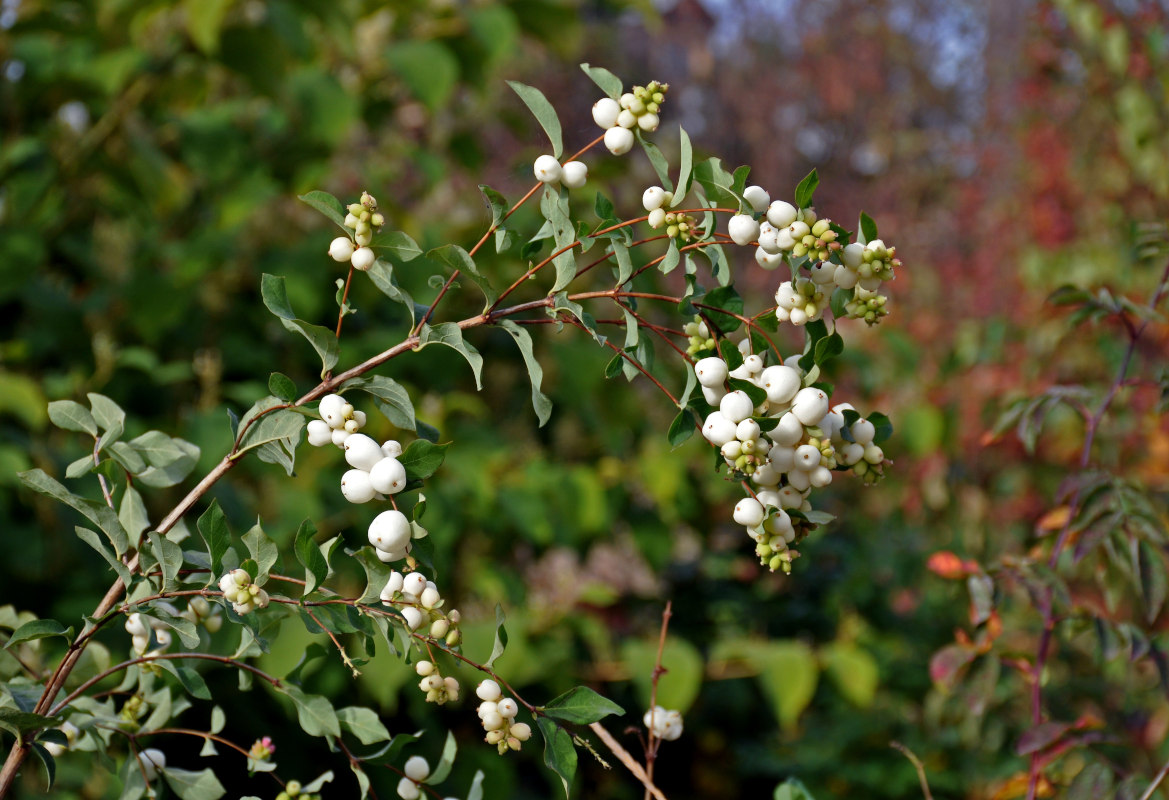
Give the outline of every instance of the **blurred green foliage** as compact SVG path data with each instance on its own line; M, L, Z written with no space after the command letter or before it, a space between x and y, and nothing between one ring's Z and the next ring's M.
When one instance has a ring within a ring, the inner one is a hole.
M427 493L439 574L467 620L467 652L490 653L496 602L508 611L509 648L497 665L520 690L545 700L585 681L632 711L610 729L639 724L665 598L675 608L659 700L686 710L686 737L663 748L656 772L667 797L768 796L778 781L798 774L817 796L916 797L916 772L888 743L896 738L922 757L936 797L1013 797L1004 782L1026 768L1013 749L1028 720L1020 678L988 658L952 691L930 681L929 660L967 622L965 589L926 572L926 556L944 547L981 560L1032 547L1032 524L1048 508L1081 431L1055 418L1034 462L1012 445L982 443L996 413L1023 392L1065 377L1088 384L1107 375L1122 346L1107 330L1069 337L1063 320L1037 310L1055 285L1108 283L1135 294L1153 283L1148 239L1126 221L1165 218L1167 184L1164 16L1079 0L981 14L982 3L908 3L960 44L969 11L985 35L973 58L985 67L985 85L948 84L930 72L932 53L891 2L793 10L794 45L748 0L706 20L684 2L660 19L641 4L555 0L384 3L301 0L84 3L23 0L0 45L0 601L48 618L79 619L110 582L61 509L16 488L15 472L38 466L59 477L84 447L46 422L46 402L101 391L130 411L130 437L155 427L200 445L204 473L231 445L225 407L240 413L265 394L269 372L284 372L303 390L316 383L312 353L260 308L260 274L283 274L297 315L327 325L335 307L327 225L293 197L318 187L344 197L374 191L391 222L427 247L475 240L490 220L474 186L487 182L515 200L526 188L541 135L503 79L540 85L560 110L570 152L595 134L587 115L595 91L572 63L603 63L632 83L659 78L695 88L676 108L698 146L754 164L764 185L791 186L816 160L833 206L869 208L910 260L890 326L841 358L832 379L897 422L894 478L873 493L840 486L829 506L841 519L811 541L792 578L761 574L729 516L736 489L712 478L704 446L693 440L672 453L665 439L672 411L644 382L604 381L605 353L572 330L536 337L555 416L538 430L515 344L501 331L475 340L489 365L485 391L473 393L465 364L452 352L395 362L393 376L408 387L423 419L456 444ZM1164 759L1169 710L1155 670L1085 636L1053 670L1061 688L1051 702L1066 714L1089 700L1126 739L1107 753L1125 769L1151 774ZM248 461L212 492L238 532L260 517L277 542L289 545L302 518L360 545L364 516L339 498L334 455L302 448L295 477ZM381 652L357 681L331 656L308 664L306 689L378 705L391 732L412 732L433 719L408 668ZM551 797L560 789L535 750L502 760L484 745L466 706L437 713L463 740L453 786L484 769L488 797ZM344 762L283 731L280 701L256 688L228 717L234 739L276 738L278 762L337 768L337 797L353 791ZM410 320L358 281L340 363L353 364L399 340ZM1131 466L1127 443L1144 436L1137 470L1148 486L1166 491L1165 427L1143 429L1139 410L1121 415L1101 458ZM97 797L116 791L83 754L61 759L58 796ZM630 779L582 759L581 790L592 797L639 796ZM289 624L264 662L276 674L292 669L314 637ZM1022 602L1005 622L1020 653L1034 650L1035 618ZM627 205L653 180L647 164L596 165L596 176L631 169ZM263 794L273 788L223 757L223 783ZM143 493L152 520L161 517L183 487ZM171 764L200 765L197 744L167 741ZM828 132L843 137L822 153L785 144ZM416 298L433 296L422 272L398 274ZM94 652L92 670L127 646L117 634ZM211 672L213 695L236 693L237 676ZM474 290L455 298L445 313L476 312ZM738 57L706 38L731 27ZM749 79L781 84L736 102ZM361 591L358 571L337 578L340 591ZM860 151L885 159L879 171L858 168ZM831 30L857 45L842 60ZM41 783L31 768L23 779L30 796ZM207 709L196 708L187 724L206 725ZM786 100L758 113L762 94ZM380 418L370 435L395 434ZM438 755L434 736L419 751Z

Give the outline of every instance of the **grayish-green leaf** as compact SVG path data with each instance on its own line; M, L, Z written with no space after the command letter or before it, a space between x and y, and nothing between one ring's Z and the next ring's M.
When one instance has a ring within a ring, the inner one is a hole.
M622 286L631 278L633 271L633 264L627 247L622 243L613 240L610 246L618 266L617 286Z
M13 632L3 647L6 649L23 642L53 637L62 637L68 640L72 637L73 629L64 627L60 622L50 619L36 619L22 624Z
M139 475L147 470L147 463L140 453L129 443L118 441L113 443L108 447L108 452L120 466L132 475Z
M371 394L379 401L377 404L379 409L396 428L414 431L417 425L414 407L405 388L395 381L387 377L374 375L351 379L342 385L341 390L357 389Z
M129 585L131 581L130 573L124 563L106 546L105 542L99 534L87 528L77 526L74 530L80 539L99 553L103 559L107 561L125 585Z
M298 199L322 213L348 234L352 233L344 225L345 210L340 201L333 195L324 191L316 190L298 196Z
M109 540L118 556L124 555L129 545L128 537L115 512L105 504L87 500L70 492L58 482L39 469L18 473L22 483L33 490L51 497L69 506L83 515L99 528Z
M295 537L294 548L297 559L306 568L306 584L303 594L308 595L327 578L329 571L328 563L315 542L317 531L312 522L306 519L301 525Z
M491 655L484 665L490 669L494 663L505 651L508 640L507 632L505 626L505 615L501 605L497 604L495 609L496 625L494 640Z
M118 517L128 536L132 547L138 548L142 533L146 531L150 526L146 508L140 493L131 486L126 488L120 503Z
M283 326L290 331L298 333L307 339L322 360L322 374L332 369L339 357L339 347L337 338L332 330L303 321L296 317L289 304L284 277L265 274L262 277L261 293L264 304L280 321Z
M336 713L341 727L349 731L364 745L370 745L390 740L391 736L378 716L373 710L363 707L350 706L339 709Z
M441 784L449 775L457 755L457 743L452 732L448 731L439 763L435 767L433 771L424 782L431 785Z
M172 591L178 586L177 576L183 564L183 554L180 546L151 530L148 537L155 560L159 563L163 578L163 591Z
M119 429L124 429L125 411L115 402L106 396L96 393L88 393L87 397L90 402L94 418L99 426L104 430Z
M169 787L183 800L217 800L225 795L226 791L217 778L214 771L209 768L197 772L168 767L164 767L159 770L164 776Z
M84 432L96 437L98 433L97 423L90 411L80 404L71 400L61 400L48 403L48 415L53 424L65 430L80 432Z
M571 737L552 720L545 717L537 718L538 727L545 741L544 759L546 765L561 777L563 787L567 798L570 794L570 787L576 773L577 761L577 755Z
M507 81L508 85L512 88L533 114L544 130L552 145L554 155L557 159L561 157L563 150L561 126L555 110L540 90L522 83L514 81Z
M404 232L391 230L383 230L373 236L370 246L375 251L383 252L388 256L402 263L407 263L421 256L423 252L415 240Z
M572 245L577 241L574 227L572 222L567 190L545 185L541 196L540 211L550 226L557 254L552 260L555 271L555 281L550 293L554 293L564 288L575 278L577 266L575 254Z
M258 571L254 581L261 585L266 582L270 571L277 561L279 556L277 544L262 530L258 522L246 533L241 537L248 550L250 557L258 564Z
M671 203L671 207L676 207L681 204L689 191L693 176L693 154L690 139L685 130L679 127L680 139L680 162L678 186Z
M329 736L340 737L341 733L339 721L331 703L323 696L305 694L299 687L289 684L283 684L283 690L294 702L302 729L311 736Z
M513 321L504 319L498 325L510 334L519 348L528 372L532 389L532 405L537 415L539 426L542 427L549 419L552 408L552 403L549 397L541 391L543 376L543 369L534 355L532 338L528 332Z
M615 703L587 687L577 686L546 704L543 709L547 715L573 724L588 725L612 714L623 715L625 710Z
M230 534L225 516L216 499L212 501L210 507L201 515L197 522L197 528L206 545L210 560L211 570L208 583L212 583L218 580L222 569L222 560L230 545Z
M635 131L636 137L646 153L663 189L669 192L673 192L673 184L669 177L669 164L662 152L655 144L644 137L639 129Z
M479 286L485 297L485 303L484 310L491 307L498 295L487 276L482 273L470 255L461 247L455 244L448 244L430 251L428 257L464 274Z
M623 82L609 70L599 67L594 67L587 63L581 63L581 68L607 96L618 101L623 92Z
M431 344L437 344L452 348L463 355L472 369L475 378L477 390L482 388L481 376L483 361L482 357L476 348L464 340L462 332L457 323L451 322L445 322L433 326L428 324L423 326L419 336L419 345L414 349L419 350Z

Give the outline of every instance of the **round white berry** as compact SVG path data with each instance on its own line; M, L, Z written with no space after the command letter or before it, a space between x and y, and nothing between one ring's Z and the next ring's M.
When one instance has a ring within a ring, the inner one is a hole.
M853 269L857 268L863 263L864 245L857 243L852 243L845 246L841 251L841 259L844 265Z
M387 552L392 552L402 549L411 539L411 526L405 515L399 511L391 509L383 512L376 517L369 526L368 535L369 542L377 549Z
M646 132L651 132L656 131L660 124L660 119L658 115L652 112L643 114L637 118L637 124L640 129Z
M744 442L758 439L761 432L760 426L755 420L748 418L738 423L736 431L737 439Z
M768 465L778 473L786 473L795 467L795 450L790 446L779 445L777 444L768 451Z
M502 692L500 686L493 680L487 679L479 683L476 689L476 694L479 699L487 702L496 703L502 696Z
M623 129L631 129L637 125L637 118L629 109L624 109L619 114L616 122L617 126Z
M345 442L351 434L343 427L337 428L332 431L331 439L333 444L339 447L343 447Z
M731 218L728 224L728 232L732 240L738 245L745 246L756 240L760 233L760 226L754 218L746 214L737 214Z
M657 208L649 212L647 221L651 228L658 229L662 227L665 223L665 218L667 213L664 208Z
M497 713L502 717L506 719L513 719L518 713L518 704L513 698L504 698L497 702Z
M643 207L648 213L661 208L666 201L666 194L665 190L657 186L652 186L644 190L642 200Z
M407 475L404 467L395 457L383 457L375 463L370 472L370 480L375 490L383 494L392 495L402 491L407 483ZM379 453L383 452L379 448Z
M792 204L778 200L771 203L767 210L767 218L770 223L778 229L784 229L796 222L798 211Z
M531 736L531 729L529 725L525 723L519 722L512 725L510 729L510 733L512 737L522 742L528 740Z
M760 225L760 231L757 238L760 249L765 253L769 255L782 256L783 248L781 248L779 241L779 231L769 223L765 222ZM760 258L757 253L757 262Z
M417 597L425 590L427 582L424 576L418 572L412 572L404 577L402 592L405 594Z
M820 465L821 453L819 449L809 444L805 444L795 449L795 466L805 471L810 471Z
M588 167L584 162L578 161L571 161L564 164L562 168L561 182L569 189L577 189L581 188L586 184L588 177Z
M787 474L787 478L790 486L801 493L811 487L809 473L803 470L795 469Z
M792 412L802 424L810 426L814 425L826 415L829 410L829 400L827 394L821 390L814 387L807 387L798 392L793 401Z
M358 248L353 254L351 258L351 264L356 269L364 271L369 269L375 262L376 256L373 250L366 246Z
M721 385L713 387L702 386L701 389L704 398L709 405L717 407L727 392Z
M329 394L322 398L318 408L318 412L322 419L332 428L338 428L342 427L345 421L342 410L347 401L339 394Z
M441 600L441 596L436 588L429 586L422 591L420 598L420 602L423 607L427 609L433 609Z
M158 770L166 767L166 759L165 755L161 750L154 748L148 748L139 752L138 758L146 777L147 782L153 782L158 776Z
M721 454L730 461L737 459L742 453L742 442L737 439L733 439L723 444L720 450Z
M546 184L555 184L561 180L563 173L562 167L558 161L554 156L545 154L538 157L534 162L533 171L536 178L540 181Z
M620 127L614 127L607 130L604 136L604 142L607 149L614 155L623 155L631 150L635 141L633 133L626 128Z
M820 488L827 486L832 482L833 478L831 470L824 466L817 466L811 472L809 476L810 483L813 487Z
M338 262L344 262L350 260L355 249L354 244L348 237L336 237L331 243L328 252L329 256L334 260Z
M844 289L851 289L856 286L858 279L858 274L845 265L837 265L833 273L833 280L837 287Z
M728 369L726 362L715 356L700 359L694 366L696 376L700 384L705 387L721 387L727 379Z
M435 665L431 662L427 660L423 660L416 662L416 673L422 677L427 677L434 673L436 669Z
M790 402L799 390L802 382L800 374L796 369L782 365L775 365L764 369L760 376L761 387L767 392L768 400L773 403L782 404Z
M385 602L391 601L396 593L402 590L404 576L400 573L394 570L390 575L386 585L383 589L380 595L380 599Z
M762 246L756 248L755 259L758 265L765 270L771 271L777 269L783 262L783 256L779 252L778 246L776 244L774 253L770 253Z
M762 523L765 515L764 509L761 503L753 497L747 497L739 501L734 510L734 521L739 524L749 528L753 528Z
M723 417L736 425L751 416L754 410L754 404L746 393L740 390L736 390L727 394L720 403L720 411Z
M380 447L375 440L365 434L353 433L345 440L344 447L346 461L354 468L368 472L380 461L385 457Z
M742 366L751 377L762 372L763 368L763 360L758 354L750 354L744 357L744 362Z
M718 411L709 414L704 423L702 431L704 437L714 445L720 447L735 438L736 428L737 423L731 421Z
M389 440L382 443L381 448L384 455L388 457L397 457L404 451L399 441L394 440Z
M365 247L371 244L373 236L372 230L367 230L355 234L354 239L355 243L360 247Z
M876 465L883 462L884 456L882 448L874 444L865 445L864 456L864 460L870 464Z
M601 129L608 129L613 127L617 122L617 118L621 111L621 107L617 101L607 97L599 100L592 106L592 115L595 122Z
M357 469L352 469L343 474L341 484L342 493L348 501L357 504L369 502L376 493L372 486L367 472Z
M837 265L827 262L817 262L809 267L810 276L813 282L820 287L834 282L834 276Z
M757 185L747 186L743 193L743 197L751 206L755 212L761 212L768 208L770 201L770 197L768 192L760 186Z
M799 241L810 233L810 226L805 222L801 220L796 220L790 224L787 229L795 241Z
M770 433L770 438L778 445L785 447L793 447L803 439L804 433L804 426L794 413L789 411L782 416L778 424Z
M421 792L419 785L406 776L400 779L397 788L397 795L404 800L417 800Z
M418 608L411 606L406 606L401 609L401 613L408 627L412 631L416 630L422 625L422 616L421 612Z
M861 445L868 445L872 443L875 435L875 425L866 419L856 420L851 427L850 432L855 442Z
M407 777L415 781L423 781L430 775L430 770L428 762L421 756L416 755L409 758L406 762L403 770Z
M311 446L323 446L331 443L333 430L324 420L310 420L307 425L307 439Z

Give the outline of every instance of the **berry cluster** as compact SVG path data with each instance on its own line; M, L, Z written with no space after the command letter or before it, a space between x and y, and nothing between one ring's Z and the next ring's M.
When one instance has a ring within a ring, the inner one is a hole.
M139 657L148 657L165 651L171 644L173 639L169 630L159 621L149 617L145 617L139 613L133 613L128 616L125 625L125 630L131 634L133 651ZM156 645L155 649L149 650L152 640Z
M661 706L655 706L646 712L643 718L643 723L654 738L669 741L677 740L683 732L683 723L681 713L673 710L668 710Z
M625 93L617 100L607 97L595 102L592 111L594 120L605 132L604 143L613 155L622 155L631 149L635 140L632 129L638 128L646 132L654 132L660 124L659 114L669 88L668 84L653 81L647 87L635 86L632 92Z
M769 193L760 186L749 186L742 193L752 212L736 214L728 221L728 236L736 244L745 246L756 243L755 260L764 269L773 270L788 262L793 277L779 286L775 295L777 319L801 326L821 318L834 289L851 291L853 295L844 301L846 316L874 324L887 314L885 296L878 292L884 282L894 279L894 269L901 264L894 248L887 248L881 240L843 244L839 240L844 231L827 218L818 218L814 209L797 207L784 201L771 201Z
M699 228L696 220L689 214L669 211L668 207L673 202L674 194L658 186L651 186L644 191L642 200L643 206L648 213L647 223L656 230L665 226L667 235L685 244L695 240L706 238L706 232Z
M265 608L269 603L269 594L252 580L252 576L245 570L238 568L223 575L219 581L219 587L225 599L232 603L233 609L236 613L242 616L255 610Z
M692 356L704 351L713 350L716 346L715 340L711 337L711 333L708 325L700 316L696 316L692 321L684 325L683 330L688 339L687 355Z
M202 625L212 634L216 633L222 626L223 618L218 606L214 606L201 596L194 596L189 601L187 610L180 615L196 625Z
M457 701L459 697L460 685L454 677L442 676L437 665L427 660L422 660L415 664L416 672L421 678L419 687L426 695L426 701L442 705L449 701Z
M433 581L429 581L419 572L404 573L393 571L380 595L381 601L388 605L398 606L407 625L411 631L417 631L427 624L430 636L434 639L446 641L447 646L454 647L461 642L461 634L458 627L461 617L458 611L453 609L446 614L441 609L445 603Z
M701 434L719 450L734 475L759 487L737 504L733 517L756 543L756 553L766 567L788 571L795 552L789 549L814 527L804 515L812 508L807 499L811 489L830 485L834 471L850 469L870 484L883 476L884 453L873 441L877 430L871 421L862 419L848 403L830 409L829 395L819 387L804 385L808 376L800 369L797 355L783 363L766 366L762 357L744 351L742 365L733 370L718 355L701 359L693 367L707 403L718 408L706 417ZM758 407L745 390L727 388L730 379L747 381L762 390L766 397ZM739 348L745 351L750 344L746 340Z
M504 698L500 686L494 680L486 679L480 683L476 689L476 695L482 701L476 711L486 732L485 741L496 746L499 753L504 754L510 750L517 751L521 749L522 743L531 737L531 729L528 724L515 721L519 708L515 700L511 698Z
M357 432L366 424L367 418L364 412L357 410L340 395L330 394L322 398L318 410L321 420L310 420L306 428L308 442L314 446L323 446L331 443L339 447L343 447L348 436Z
M533 171L536 178L541 182L547 185L553 186L561 184L570 189L578 189L583 187L587 181L588 175L587 165L583 162L575 160L567 162L562 165L554 156L546 154L538 157L534 162Z
M378 212L376 200L364 191L359 202L348 205L344 226L353 230L353 237L337 237L331 242L328 252L331 258L339 263L349 261L354 269L367 270L375 263L376 255L370 246L374 232L385 224L384 216Z
M298 780L290 780L285 785L283 791L277 795L276 800L292 800L297 797L301 800L320 800L320 795L318 794L304 792L302 785Z

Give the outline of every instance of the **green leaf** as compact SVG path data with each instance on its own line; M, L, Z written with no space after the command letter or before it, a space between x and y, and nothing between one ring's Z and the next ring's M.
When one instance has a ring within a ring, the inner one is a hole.
M449 776L457 754L457 742L452 732L448 730L439 763L424 782L433 786L441 783Z
M294 549L297 559L306 568L306 584L303 595L308 595L328 577L329 571L328 564L315 541L317 531L311 520L306 519L299 528L295 538Z
M673 192L673 184L669 177L669 164L659 148L651 141L644 137L640 129L635 129L635 136L648 157L662 188L669 192Z
M628 248L623 244L614 240L610 246L615 259L618 265L617 286L622 286L629 280L633 272L633 264L629 254Z
M131 485L124 492L119 508L119 519L129 538L132 547L137 548L143 532L149 528L149 522L145 505L140 494Z
M556 293L568 285L575 278L577 269L576 258L572 245L577 241L575 229L572 222L567 190L546 186L541 195L540 210L551 229L556 255L552 258L556 276L550 294Z
M243 432L239 444L233 457L238 458L242 453L269 443L280 443L287 446L288 450L293 452L308 421L303 415L289 408L276 408L283 403L274 397L266 397L257 402L240 421L240 428ZM273 461L261 455L262 460Z
M183 553L180 546L156 532L151 531L148 536L154 558L159 563L163 578L163 591L173 591L177 586L177 576L183 565Z
M712 204L720 206L737 206L744 202L741 197L741 192L735 193L736 177L722 166L720 159L712 157L700 162L694 166L693 171L694 180L700 184L707 198Z
M24 623L13 632L3 648L7 649L23 642L54 637L62 637L68 640L72 637L73 629L64 627L60 622L50 619L37 619Z
M319 793L326 783L331 783L335 777L333 771L330 770L323 773L309 783L302 786L302 794L309 793Z
M479 286L485 297L485 303L484 310L489 309L494 303L498 296L489 279L481 273L471 256L461 247L455 244L448 244L432 250L426 255L445 265L464 274Z
M821 365L844 352L844 342L842 337L835 331L828 336L822 338L817 341L813 353L813 360L816 365Z
M59 724L59 720L30 712L21 711L8 707L0 707L0 728L18 737L25 733L39 730L49 726Z
M744 362L744 358L741 352L735 344L728 339L723 339L719 344L719 350L722 358L727 364L730 370L738 369Z
M821 649L821 657L826 669L827 674L842 695L853 704L860 708L868 708L872 705L879 682L878 664L870 653L854 644L846 642L833 642Z
M450 447L450 443L436 444L423 439L416 439L407 446L398 459L406 470L408 480L424 480L434 474L444 461L446 450Z
M483 770L477 770L475 774L467 796L467 800L483 800L483 793L482 786L485 776Z
M810 702L817 686L819 675L819 667L814 653L805 643L796 641L778 641L762 645L752 650L750 658L758 672L757 680L765 696L769 698L778 720L786 731L791 732L795 727L800 715Z
M262 530L258 523L242 536L242 540L247 548L251 558L257 563L258 568L257 573L254 577L256 583L263 585L266 581L272 567L277 561L279 556L277 544Z
M732 391L736 390L743 391L751 400L754 406L760 406L767 398L766 391L749 380L743 379L729 378L728 383Z
M693 176L693 157L691 141L685 130L679 127L680 137L680 165L677 192L676 190L670 207L676 207L682 203L689 191Z
M286 402L293 402L297 397L297 390L295 384L291 379L279 372L272 372L269 378L268 385L270 394Z
M544 759L546 765L561 777L563 787L568 799L570 793L570 787L575 775L577 764L577 755L570 736L554 722L546 717L538 717L537 725L545 741Z
M118 556L125 554L129 546L129 540L127 534L114 511L103 503L87 500L70 492L58 482L39 469L17 473L23 484L33 490L51 497L69 506L83 515L100 529L107 537Z
M581 68L596 85L609 97L618 101L623 92L623 85L620 79L607 69L600 67L594 67L587 63L581 63Z
M839 319L843 318L847 316L847 305L852 299L854 294L853 290L848 290L836 288L833 292L830 298L830 307L834 318Z
M197 522L197 528L206 545L209 555L211 571L208 584L213 583L219 579L222 571L222 560L230 545L230 533L225 516L217 501L213 499L211 505L200 517Z
M126 565L111 550L106 547L105 543L99 534L87 528L76 526L75 531L79 538L99 553L103 559L107 561L125 585L129 585L132 579Z
M511 320L504 319L497 323L515 340L527 368L532 389L532 404L538 418L539 428L543 426L549 419L552 409L552 403L549 397L541 391L543 376L543 369L534 355L532 338L526 330Z
M492 214L492 228L502 223L506 216L507 211L509 207L505 197L500 193L489 186L481 183L478 187L486 202Z
M378 716L373 710L363 707L350 706L337 710L336 714L342 728L349 731L364 745L370 745L390 740L391 736Z
M472 369L475 379L477 389L482 389L481 375L483 362L482 357L476 348L464 340L462 332L457 323L451 322L446 322L431 326L427 324L423 325L419 338L419 343L415 349L420 350L431 344L437 344L452 348L463 355Z
M893 432L893 425L887 415L879 412L873 412L867 415L867 420L873 424L876 430L873 441L876 444L881 444L890 438Z
M812 169L810 173L798 184L795 194L796 206L801 209L810 207L812 205L814 194L819 182L818 174L816 169Z
M162 774L171 790L183 800L217 800L225 795L226 791L217 778L211 767L197 772L168 767L164 767L159 770Z
M31 746L45 770L47 782L46 790L51 790L55 782L56 768L55 760L45 747L38 742L34 742Z
M396 427L403 430L416 430L417 424L414 407L407 391L402 385L387 377L374 375L350 379L341 386L341 390L357 389L368 393L376 398L378 408L389 421Z
M720 309L742 316L744 308L743 298L735 291L734 286L716 287L706 294L703 303L697 305L702 308L707 319L712 323L724 334L728 334L738 329L742 323L737 317L718 311Z
M552 145L554 155L558 160L563 153L562 135L560 122L554 109L541 91L535 88L516 81L507 81L508 85L512 88L533 114L547 135Z
M210 691L203 677L196 670L189 666L168 661L159 661L160 664L169 664L173 668L173 672L178 678L185 691L193 697L197 699L208 701L212 700Z
M333 331L325 327L314 325L296 318L289 304L284 277L263 274L262 278L261 293L264 304L280 321L287 330L298 333L306 338L322 360L322 374L329 371L337 362L339 355L339 347L337 338Z
M197 464L200 454L199 447L182 439L169 437L157 431L151 431L132 440L128 444L136 450L150 466L137 477L139 482L154 488L165 488L176 485L187 477Z
M317 695L306 695L297 685L283 684L282 691L292 699L297 709L298 719L303 730L311 736L325 736L329 735L339 738L341 734L339 720L331 704L325 697Z
M877 225L873 219L866 213L862 211L860 215L859 226L860 233L863 238L859 240L864 243L870 242L879 238Z
M658 266L658 270L663 274L668 274L674 270L680 262L680 253L676 239L670 239L667 251Z
M184 0L181 18L185 23L186 30L192 41L204 54L212 54L218 49L221 30L226 13L232 4L232 0Z
M105 430L124 429L125 413L119 405L106 396L96 393L88 393L87 397L90 402L94 417L99 426Z
M402 231L384 229L374 235L370 245L371 249L393 258L403 263L407 263L421 256L423 251L414 239Z
M409 88L411 92L433 112L445 107L450 100L458 84L460 72L458 59L450 49L437 41L420 39L395 40L388 50L387 57L392 68Z
M546 310L550 317L556 318L562 312L567 312L573 315L590 334L598 344L603 346L608 338L598 333L594 317L583 309L580 304L569 299L566 292L562 291L554 295L552 306Z
M333 195L325 191L315 190L298 196L298 199L320 212L331 220L349 236L352 232L343 224L346 212L341 202Z
M814 800L814 798L804 785L797 778L788 778L784 783L776 787L773 798L773 800Z
M88 433L96 437L98 433L97 424L91 412L79 403L69 400L60 400L48 403L48 416L54 425L65 430Z
M508 637L505 625L505 615L501 605L497 604L495 610L496 622L495 635L491 655L484 665L490 669L494 663L505 651L508 641Z
M127 471L133 475L139 475L147 470L147 463L138 451L128 443L119 441L111 444L108 451L115 461ZM90 461L92 466L92 457Z
M164 468L183 458L185 454L174 439L158 431L149 431L128 442L151 467Z
M1146 618L1150 625L1159 615L1169 589L1169 582L1167 582L1165 562L1158 549L1145 540L1138 543L1138 571L1140 592L1144 600Z
M599 720L611 714L622 715L626 712L620 706L587 687L576 686L545 705L542 710L549 716L574 724L586 725Z

